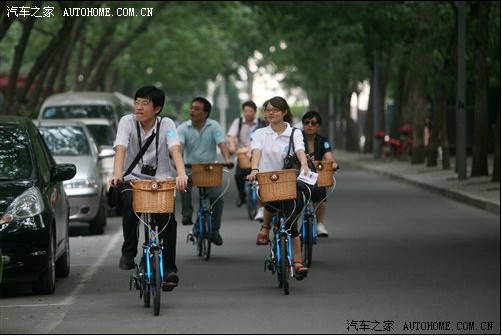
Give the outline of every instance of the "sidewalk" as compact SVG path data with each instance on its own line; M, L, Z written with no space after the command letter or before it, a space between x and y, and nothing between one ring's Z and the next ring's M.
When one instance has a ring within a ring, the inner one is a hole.
M424 164L414 164L396 159L386 161L374 159L372 153L365 153L349 152L342 150L336 150L334 153L336 160L340 162L341 172L345 170L347 166L353 166L380 174L388 175L392 177L430 190L465 203L500 215L500 182L491 182L491 176L475 177L470 177L471 157L467 158L467 179L462 181L458 180L458 175L455 171L455 157L450 158L450 170L442 170L440 161L437 167L428 167ZM493 166L493 157L489 157L489 169L491 170Z

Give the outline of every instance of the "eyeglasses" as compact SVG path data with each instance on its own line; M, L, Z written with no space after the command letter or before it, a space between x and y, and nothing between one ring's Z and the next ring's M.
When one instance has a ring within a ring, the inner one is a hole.
M134 104L137 105L141 105L143 107L148 106L151 100L142 99L138 99L136 100L135 100Z
M303 125L308 126L317 126L318 124L318 122L313 120L309 121L307 121L303 122Z
M264 112L267 113L274 113L279 112L282 110L275 108L271 108L273 109L265 109Z

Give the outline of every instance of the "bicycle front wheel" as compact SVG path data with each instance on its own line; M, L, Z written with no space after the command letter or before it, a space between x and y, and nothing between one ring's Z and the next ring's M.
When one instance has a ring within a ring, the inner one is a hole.
M301 246L302 250L302 258L303 262L307 267L311 266L313 250L313 220L309 215L304 221L302 231L302 242Z
M285 295L289 295L289 274L290 272L288 258L288 247L287 240L285 235L281 235L280 240L280 262L279 260L280 268L279 272L280 276L280 282L282 283L282 287Z
M210 259L211 249L212 230L210 230L211 221L210 214L211 213L205 213L203 217L204 225L203 225L205 233L202 236L202 257L203 255L205 261L207 261Z
M157 248L153 253L151 262L152 268L151 286L153 299L153 306L154 316L158 316L160 312L160 308L161 288L162 281L160 271L160 252Z

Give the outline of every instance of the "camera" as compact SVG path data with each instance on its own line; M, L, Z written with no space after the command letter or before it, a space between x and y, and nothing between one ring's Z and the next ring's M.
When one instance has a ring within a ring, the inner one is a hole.
M141 169L141 173L147 175L151 176L155 176L157 168L151 165L143 165Z

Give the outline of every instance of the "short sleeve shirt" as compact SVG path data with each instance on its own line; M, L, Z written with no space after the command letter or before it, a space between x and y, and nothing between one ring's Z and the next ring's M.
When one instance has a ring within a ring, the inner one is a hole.
M157 132L157 126L160 120L158 139L158 146L156 138L153 140L140 160L128 176L124 176L124 180L141 179L156 179L161 180L176 177L168 152L174 146L180 144L175 124L172 119L165 117L161 118L157 117L154 127L145 133L142 127L137 123L135 114L129 114L121 117L118 127L116 138L114 144L114 150L119 145L126 147L126 154L122 171L125 172L139 152L141 147L147 140L150 135ZM149 165L157 167L156 175L154 177L140 173L142 165ZM140 136L138 139L138 130L137 126L139 126L139 132Z
M258 149L261 151L261 155L260 162L258 167L261 172L267 171L282 170L283 165L283 161L289 151L289 140L293 129L288 123L287 128L283 133L279 135L269 126L257 129L254 133L251 145L251 150ZM294 143L295 151L301 150L305 150L303 134L298 128L294 133L293 139Z
M319 161L323 159L325 153L327 152L331 152L332 148L328 139L318 134L317 133L314 139L314 153L309 153L310 155L314 154L314 160L315 160ZM305 148L309 148L308 147L306 143L306 137L305 139Z
M177 130L178 132L180 142L183 147L184 163L205 162L213 162L217 160L217 146L226 140L225 135L219 123L212 119L208 118L200 131L192 125L192 121L190 120L186 121L179 125Z
M238 141L238 147L248 147L250 144L250 135L256 128L259 125L257 116L251 123L247 123L244 117L234 119L228 131L227 135L236 137ZM241 121L241 130L239 134L239 121Z

